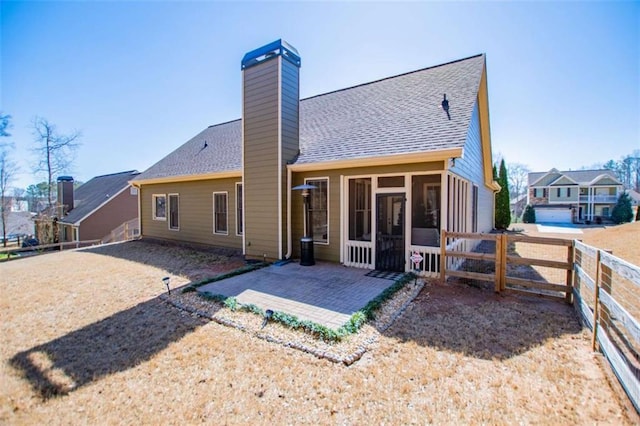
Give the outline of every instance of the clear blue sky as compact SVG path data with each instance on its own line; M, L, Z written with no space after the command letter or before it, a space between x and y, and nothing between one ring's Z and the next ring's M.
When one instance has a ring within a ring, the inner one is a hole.
M29 125L34 116L44 116L63 132L81 130L84 135L72 175L83 182L94 176L131 169L144 170L209 125L241 117L240 59L246 52L282 37L297 48L302 56L301 93L302 98L481 53L487 54L493 152L502 154L508 163L524 163L535 171L581 168L629 154L640 147L640 2L441 3L429 2L411 3L317 3L121 2L1 2L1 69L0 110L13 116L14 157L23 169L16 186L25 187L40 180L31 173L33 139Z

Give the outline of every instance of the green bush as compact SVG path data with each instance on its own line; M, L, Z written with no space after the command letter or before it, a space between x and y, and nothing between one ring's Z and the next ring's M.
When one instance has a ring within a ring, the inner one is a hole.
M631 204L631 200L628 194L624 191L619 197L616 204L612 210L611 219L617 224L629 222L633 221L633 212Z
M522 216L522 219L524 223L535 223L536 221L535 212L534 208L530 205L527 205Z

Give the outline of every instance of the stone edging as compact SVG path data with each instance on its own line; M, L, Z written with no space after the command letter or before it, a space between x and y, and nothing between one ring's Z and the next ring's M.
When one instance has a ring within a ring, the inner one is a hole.
M332 353L293 341L286 341L261 332L254 332L253 336L264 340L268 342L295 349L335 363L341 363L347 366L351 365L362 358L372 344L377 340L377 336L373 336L365 340L353 353L343 356L336 355ZM159 298L169 304L177 308L210 320L222 325L235 328L244 332L249 332L245 326L225 318L215 316L172 299L167 294L161 294ZM379 327L378 332L381 333L390 328L397 319L402 315L424 287L424 280L420 279L418 283L409 297L391 317L388 321Z

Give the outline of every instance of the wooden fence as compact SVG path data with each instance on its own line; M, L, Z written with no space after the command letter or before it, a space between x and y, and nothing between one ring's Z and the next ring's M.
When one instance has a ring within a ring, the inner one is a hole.
M506 292L534 294L555 299L560 298L571 304L572 294L573 258L573 241L555 238L534 237L512 234L457 233L443 231L441 237L440 276L443 281L448 277L452 277L491 282L496 292ZM560 254L564 260L557 260L558 251L554 254L555 259L542 258L545 256L533 256L534 250L517 250L516 244L543 246L542 250L538 250L539 253L548 253L548 246L560 247ZM534 269L534 267L557 269L564 271L562 282L553 282ZM470 240L483 242L479 244L460 245L474 248L488 246L488 249L462 251L449 249L459 240ZM465 263L452 261L452 259L462 259L476 262L475 266L465 267ZM489 263L490 267L477 268L478 262ZM531 272L523 275L519 266L524 267L525 272ZM478 273L478 269L484 270Z
M575 260L574 264L575 278L573 289L574 305L582 321L592 332L592 350L600 350L603 354L638 412L640 412L640 268L614 256L606 251L586 245L578 241L574 241L575 249Z
M138 219L136 218L122 224L115 229L110 232L109 234L102 238L102 243L118 242L131 240L140 236L140 232L139 228Z
M592 332L593 351L600 349L638 412L640 411L640 268L614 256L606 251L586 245L577 240L569 240L509 234L476 234L443 232L441 244L440 277L442 281L450 277L491 282L496 292L508 291L523 294L532 294L573 303L582 321ZM540 268L559 270L563 273L553 275L558 282L547 279L548 274L535 270L533 275L526 278L515 276L518 270ZM472 241L481 241L486 245L462 244L457 246L476 247L473 251L450 250L461 239ZM470 262L483 262L491 265L480 267ZM538 245L542 248L534 251L529 247ZM456 262L462 258L466 262Z
M20 258L20 255L14 255L17 253L27 253L30 255L37 255L51 252L53 250L63 250L67 248L77 248L101 244L101 240L93 240L57 243L26 247L22 247L4 248L0 249L0 254L7 254L6 258L0 258L0 262Z

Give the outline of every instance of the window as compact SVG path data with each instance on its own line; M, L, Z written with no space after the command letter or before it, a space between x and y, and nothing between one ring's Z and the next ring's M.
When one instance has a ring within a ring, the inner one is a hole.
M571 195L571 188L567 188L567 197L570 197Z
M321 179L305 180L305 183L315 186L317 188L310 190L309 201L309 210L313 241L317 243L328 243L328 179L325 178Z
M169 194L169 200L168 198L169 206L169 229L174 230L179 230L179 194Z
M236 183L236 231L237 235L243 235L243 183Z
M356 241L371 241L371 178L349 179L349 239Z
M161 195L155 194L152 197L152 210L153 220L166 220L166 195L162 194Z
M557 188L557 197L561 197L561 188Z
M213 194L214 228L214 233L227 235L228 233L227 206L227 192L217 192Z

